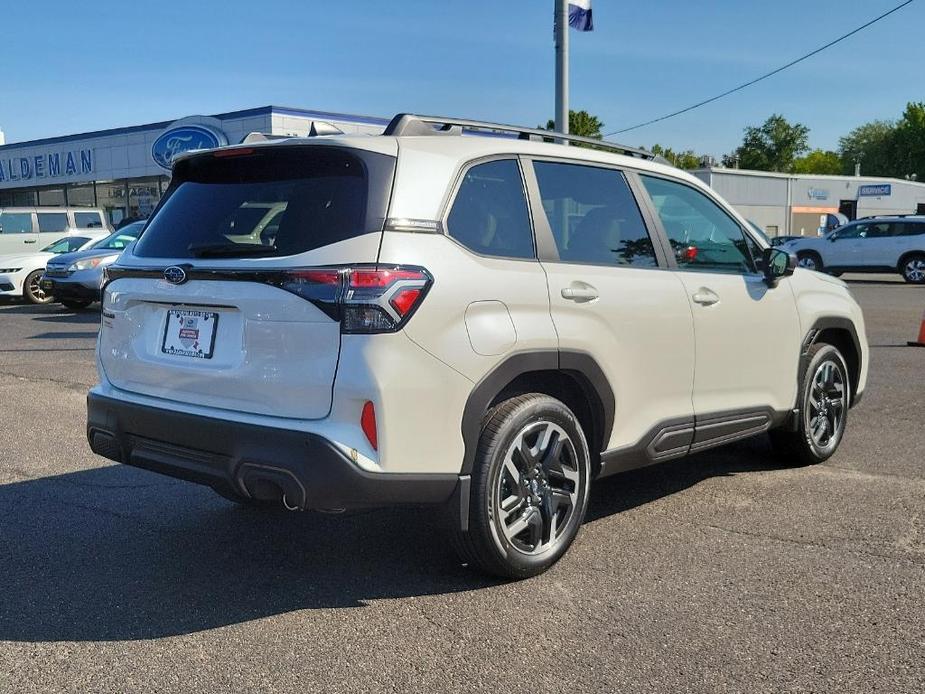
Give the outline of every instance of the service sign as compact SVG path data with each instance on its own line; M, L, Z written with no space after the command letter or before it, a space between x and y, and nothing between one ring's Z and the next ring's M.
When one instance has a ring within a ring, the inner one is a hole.
M863 185L858 188L858 197L874 197L891 196L892 188L892 184L877 184L875 185Z

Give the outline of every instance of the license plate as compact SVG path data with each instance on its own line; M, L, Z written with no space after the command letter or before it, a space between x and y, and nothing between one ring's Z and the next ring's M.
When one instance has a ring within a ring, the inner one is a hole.
M210 359L213 355L216 336L216 330L219 314L214 312L172 309L168 311L162 351L166 354L195 358Z

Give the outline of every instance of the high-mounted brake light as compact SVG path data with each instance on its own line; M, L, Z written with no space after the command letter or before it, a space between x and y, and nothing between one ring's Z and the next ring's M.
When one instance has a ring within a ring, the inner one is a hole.
M239 156L244 156L253 154L255 150L252 148L231 148L227 149L219 149L212 153L214 158L225 158Z
M298 269L284 272L280 286L312 302L333 319L340 321L342 333L372 333L393 332L400 329L423 300L432 283L432 278L424 268L403 266L382 267L348 266Z

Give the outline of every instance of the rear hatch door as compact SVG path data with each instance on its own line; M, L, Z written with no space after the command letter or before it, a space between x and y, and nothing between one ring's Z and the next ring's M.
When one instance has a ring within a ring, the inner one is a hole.
M100 360L105 377L119 389L172 401L265 415L305 419L324 418L330 410L341 339L337 315L329 309L325 268L376 261L396 160L391 153L325 143L234 148L195 155L176 162L170 189L136 245L109 269L100 341Z

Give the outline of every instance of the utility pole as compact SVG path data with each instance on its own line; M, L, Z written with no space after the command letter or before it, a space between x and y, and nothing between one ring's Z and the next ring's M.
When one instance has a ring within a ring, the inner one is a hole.
M556 80L555 91L555 130L567 134L569 133L569 87L568 78L569 74L568 47L569 29L568 0L555 0L555 54L556 58L555 75Z

